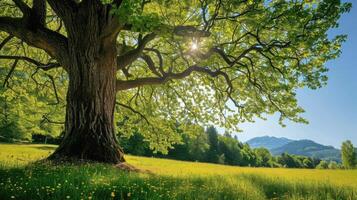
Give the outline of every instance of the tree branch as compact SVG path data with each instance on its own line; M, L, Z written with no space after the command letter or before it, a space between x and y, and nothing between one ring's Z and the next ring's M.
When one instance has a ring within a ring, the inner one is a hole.
M175 34L181 36L201 37L208 37L212 34L210 32L202 30L200 30L193 26L177 26L173 28L174 35Z
M51 82L52 86L54 90L55 95L57 103L54 104L59 104L60 102L60 100L58 94L56 85L54 79L52 75L48 75L47 73L47 75L49 78Z
M117 57L118 69L120 69L124 68L132 63L136 60L141 56L142 52L147 44L148 43L155 38L156 34L154 33L150 33L143 37L145 38L139 38L138 44L137 48L136 48L125 53L124 54Z
M0 50L11 40L14 36L10 34L10 35L3 40L0 44Z
M156 70L155 64L151 57L149 55L145 54L144 53L141 57L147 64L147 65L151 72L158 76L159 77L163 76Z
M41 69L45 71L47 71L54 68L58 68L62 66L58 63L49 63L45 64L28 57L24 56L14 56L0 55L0 59L8 59L23 60L32 64L36 65L37 67L37 68Z
M224 72L219 70L215 71L213 71L207 68L194 65L189 67L185 70L179 73L166 73L164 76L160 77L152 77L138 78L134 80L129 80L125 81L121 80L117 80L117 84L116 87L117 91L130 89L146 85L154 85L163 84L169 81L169 80L178 79L182 79L188 76L193 72L198 72L207 74L212 77L216 77L220 75L224 77L226 80L230 88L232 88L232 84L231 83L228 75Z
M150 124L149 120L144 116L146 115L144 115L138 111L134 109L130 106L117 102L116 103L116 104L125 108L128 109L134 113L139 115L141 118L145 120L148 125L150 125Z
M31 46L42 49L48 53L52 57L57 59L63 66L67 66L66 61L68 57L67 38L64 36L56 32L43 27L38 27L35 31L28 28L24 20L20 18L0 17L0 31L4 31L22 40Z
M15 4L21 11L24 15L24 17L25 17L29 16L31 12L31 8L24 2L21 0L12 0Z
M16 67L19 60L17 58L12 65L12 66L9 72L5 78L3 85L4 88L7 84L8 86L8 81L12 75Z
M47 1L51 7L59 17L63 19L63 20L67 18L65 16L66 14L67 13L71 13L75 11L78 7L77 3L72 0L47 0Z
M42 116L43 120L42 119L41 123L45 123L47 120L48 123L61 125L66 123L63 122L53 121L48 118L47 115L48 114Z
M34 17L35 19L41 26L45 26L46 16L46 0L33 0L33 5L32 9L35 16Z
M163 68L163 59L161 53L158 49L152 48L145 48L145 50L154 52L158 58L159 60L159 70L161 74L165 74L165 72Z

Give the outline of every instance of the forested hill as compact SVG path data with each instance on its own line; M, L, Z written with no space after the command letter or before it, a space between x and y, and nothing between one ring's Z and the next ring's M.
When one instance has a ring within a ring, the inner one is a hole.
M263 147L268 149L269 150L283 146L293 141L293 140L282 137L281 138L270 136L263 136L261 137L256 137L251 139L246 142L247 143L251 146L249 147L256 148Z
M273 155L279 155L283 153L313 157L325 160L331 160L340 162L341 160L340 150L333 147L320 144L315 142L311 140L292 140L285 138L279 138L273 137L266 136L262 137L258 137L247 141L247 142L252 148L263 147L268 148Z
M313 157L325 160L332 160L340 162L341 160L340 150L335 148L331 146L328 146L322 145L310 140L300 140L296 141L293 141L285 145L271 150L272 155L279 155L282 153L286 152L290 154L307 156L312 157Z

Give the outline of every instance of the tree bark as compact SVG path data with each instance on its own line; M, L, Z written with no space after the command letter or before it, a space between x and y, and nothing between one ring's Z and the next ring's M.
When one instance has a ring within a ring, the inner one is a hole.
M116 79L115 75L117 66L115 41L116 35L109 37L107 35L103 37L104 26L106 26L107 13L93 9L91 13L91 8L86 8L87 12L78 11L78 15L67 21L66 27L68 34L68 47L69 57L67 63L71 63L68 68L69 82L67 97L66 117L65 126L65 135L63 141L55 152L51 155L49 159L70 160L86 160L117 164L125 161L123 157L123 152L119 146L114 130L114 115L116 92Z

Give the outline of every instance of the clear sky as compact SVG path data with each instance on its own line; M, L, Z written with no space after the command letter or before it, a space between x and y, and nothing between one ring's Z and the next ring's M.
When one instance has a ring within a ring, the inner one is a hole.
M291 122L286 122L287 127L284 128L279 125L277 116L268 117L268 121L258 120L254 123L242 124L240 127L244 132L236 134L242 142L254 137L266 135L280 137L285 137L293 139L310 139L322 144L331 145L340 148L342 141L349 139L357 147L357 5L357 1L349 1L354 3L350 12L342 16L340 20L340 27L329 32L331 36L338 34L348 34L347 41L343 44L341 56L335 60L328 62L327 65L329 69L328 75L329 79L327 86L317 90L302 89L298 91L298 97L299 103L306 111L303 116L309 120L310 124L298 124Z

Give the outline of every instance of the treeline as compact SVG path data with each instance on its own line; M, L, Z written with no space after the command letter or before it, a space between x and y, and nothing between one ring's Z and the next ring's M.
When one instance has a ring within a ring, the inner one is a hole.
M220 135L214 127L208 127L205 132L203 132L193 137L182 134L182 143L174 145L167 154L154 153L149 147L149 143L145 141L144 137L138 133L134 133L130 138L120 137L120 144L123 148L125 153L141 156L147 156L165 158L188 161L193 161L214 163L239 166L264 167L275 167L298 168L331 168L333 169L342 167L338 163L323 161L319 159L302 156L292 155L285 153L279 156L272 156L268 149L262 148L253 149L247 144L239 141L236 136L234 137L228 134Z

